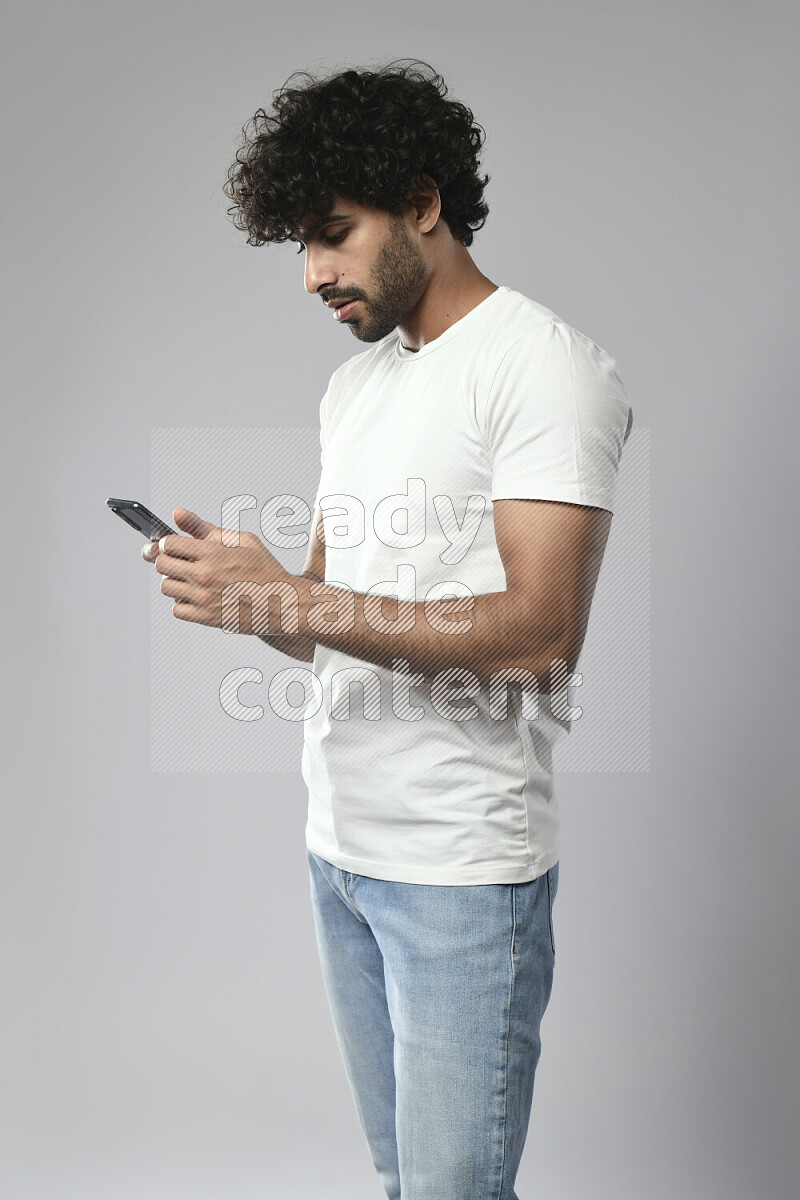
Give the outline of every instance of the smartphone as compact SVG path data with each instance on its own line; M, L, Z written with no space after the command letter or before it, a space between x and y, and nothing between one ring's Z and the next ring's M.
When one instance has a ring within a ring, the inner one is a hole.
M177 533L172 527L157 517L145 506L139 502L114 498L108 498L107 503L108 507L129 525L141 533L150 541L158 541L164 535Z

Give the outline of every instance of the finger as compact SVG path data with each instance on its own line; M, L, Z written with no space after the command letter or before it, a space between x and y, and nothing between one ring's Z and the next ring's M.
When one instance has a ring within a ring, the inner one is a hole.
M149 542L144 545L141 552L144 559L149 562L154 562L160 553L158 541L152 541L154 542Z
M186 537L176 534L163 535L158 544L161 553L177 558L193 561L197 558L199 548L194 538Z
M155 561L156 571L163 576L186 582L192 580L193 565L190 561L166 554L159 554Z
M218 527L203 519L193 512L184 508L179 508L173 511L173 518L180 529L195 539L205 539L215 530L219 532Z
M186 582L170 577L165 576L161 581L160 590L164 595L183 602L191 604L193 603L194 590L191 585Z
M214 626L215 622L210 617L203 608L183 601L176 601L172 607L172 613L177 619L192 623L204 624Z

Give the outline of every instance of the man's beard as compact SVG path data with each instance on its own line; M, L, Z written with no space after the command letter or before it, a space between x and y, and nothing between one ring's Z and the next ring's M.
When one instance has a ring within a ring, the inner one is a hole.
M409 237L402 218L392 215L389 237L379 251L372 269L372 284L374 291L369 301L361 300L368 314L363 317L347 319L344 323L349 324L355 337L364 342L376 342L392 332L421 297L426 275L424 261Z

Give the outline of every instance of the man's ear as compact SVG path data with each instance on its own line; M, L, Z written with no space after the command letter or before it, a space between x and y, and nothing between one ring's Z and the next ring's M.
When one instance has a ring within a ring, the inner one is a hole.
M441 200L437 185L430 176L426 175L419 178L409 194L409 202L412 207L418 232L423 233L431 232L435 227L441 212Z

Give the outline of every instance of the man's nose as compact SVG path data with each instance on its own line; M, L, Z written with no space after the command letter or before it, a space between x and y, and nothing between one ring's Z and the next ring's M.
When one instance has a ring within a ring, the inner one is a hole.
M311 294L317 294L321 288L335 286L338 280L338 273L334 268L330 257L324 253L307 248L306 253L304 282L305 290Z

